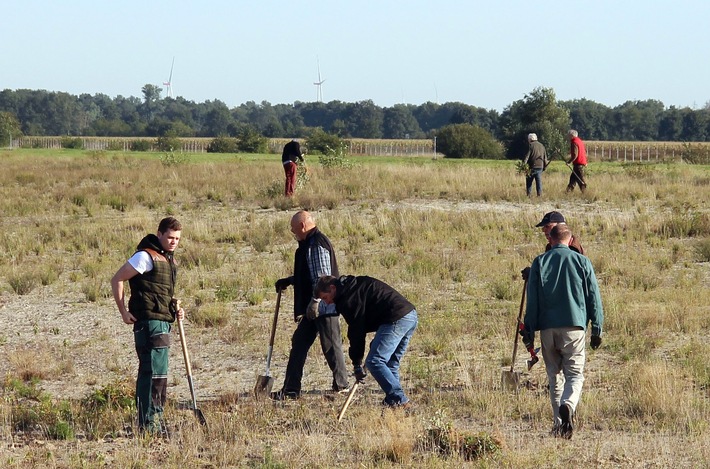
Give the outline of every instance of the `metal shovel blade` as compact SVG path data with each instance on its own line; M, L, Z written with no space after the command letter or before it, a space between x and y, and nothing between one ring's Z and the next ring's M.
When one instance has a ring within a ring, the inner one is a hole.
M501 385L505 388L510 390L514 390L518 388L520 381L521 373L517 371L503 370L501 373Z
M207 422L205 417L203 413L200 409L196 408L193 409L193 410L196 417L199 423L206 428L207 428Z
M260 375L257 379L254 389L255 398L259 399L261 397L268 397L272 390L274 382L274 378L271 376L266 376Z

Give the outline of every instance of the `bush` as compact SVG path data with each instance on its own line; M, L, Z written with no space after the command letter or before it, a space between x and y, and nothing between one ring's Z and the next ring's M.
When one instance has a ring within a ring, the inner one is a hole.
M238 132L237 136L238 140L237 145L237 150L246 153L267 153L267 139L250 126L243 126Z
M156 139L156 147L159 151L168 152L182 151L182 144L179 138L175 135L171 133L167 133L167 134L160 136Z
M347 148L347 141L341 139L338 135L326 133L321 128L315 128L306 140L306 146L309 152L313 154L321 154L326 155L333 149L340 149L344 147Z
M60 142L62 148L69 149L83 149L83 140L79 137L75 137L63 136Z
M238 143L236 139L224 136L218 136L211 141L207 148L207 152L214 153L236 153L238 150Z
M139 151L143 152L150 151L152 148L152 143L148 140L134 140L130 142L129 147L131 151Z
M446 157L453 158L470 158L493 159L502 159L504 155L502 145L495 139L491 133L480 127L468 124L455 124L442 127L437 134L437 151L443 153Z
M124 146L122 141L117 140L113 140L108 142L106 149L109 151L120 151L124 150Z

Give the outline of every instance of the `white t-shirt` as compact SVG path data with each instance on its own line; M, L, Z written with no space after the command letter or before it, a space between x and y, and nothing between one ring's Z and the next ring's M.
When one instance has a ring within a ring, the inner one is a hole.
M138 251L127 261L139 274L143 274L153 269L153 261L151 255L145 251Z

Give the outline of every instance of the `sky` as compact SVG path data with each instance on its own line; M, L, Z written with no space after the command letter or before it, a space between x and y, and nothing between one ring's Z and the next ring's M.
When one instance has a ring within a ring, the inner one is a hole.
M643 1L603 0L588 1L454 0L361 0L356 2L309 0L204 0L200 1L126 0L116 1L86 0L2 0L0 34L0 89L29 89L143 98L141 88L147 84L162 86L169 79L173 57L172 94L196 102L219 100L231 108L249 101L282 104L316 101L319 67L323 102L371 100L381 107L406 104L457 102L500 111L538 87L552 88L559 100L588 99L613 108L628 101L655 99L669 106L701 108L710 101L710 26L710 0Z

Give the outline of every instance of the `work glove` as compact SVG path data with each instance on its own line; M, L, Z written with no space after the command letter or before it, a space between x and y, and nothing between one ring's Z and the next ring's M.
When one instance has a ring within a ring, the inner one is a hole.
M521 270L521 276L524 281L526 281L529 279L530 267L528 266Z
M282 278L276 281L275 286L277 293L280 291L284 290L293 284L293 277L288 277L286 278Z
M532 333L525 328L522 322L519 325L519 333L526 348L528 350L534 349L534 333Z
M367 374L365 369L360 365L356 365L354 368L354 375L356 379L356 381L361 382L366 378Z
M596 335L592 335L591 338L590 345L593 350L597 349L601 346L602 340L601 336Z
M309 303L306 310L306 317L310 320L315 320L319 315L319 308L321 299L312 298Z

